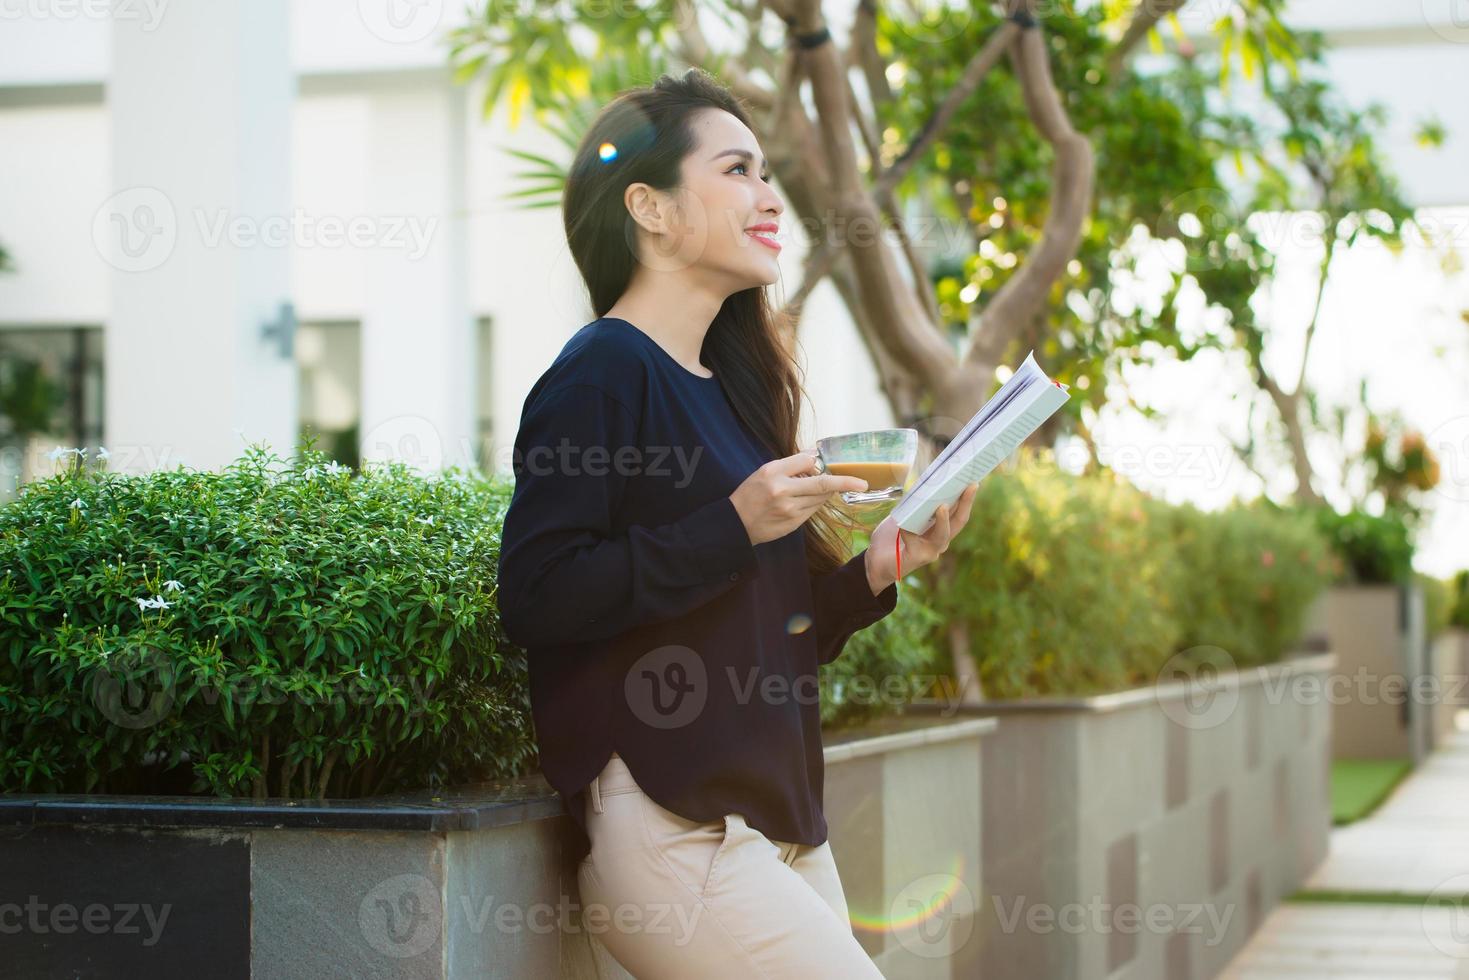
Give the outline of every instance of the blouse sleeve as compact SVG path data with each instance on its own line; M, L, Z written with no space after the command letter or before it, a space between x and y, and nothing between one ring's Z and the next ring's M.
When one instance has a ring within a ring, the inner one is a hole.
M522 648L609 638L637 625L681 616L724 592L756 565L756 551L732 501L728 496L705 503L676 520L657 526L633 526L614 534L613 521L632 466L618 451L638 446L638 422L622 402L593 384L572 383L543 394L526 407L515 442L515 487L503 523L497 575L497 602L505 636Z
M893 611L897 604L898 592L896 581L874 596L867 580L864 549L835 570L811 577L814 610L813 626L817 643L819 664L829 664L839 656L847 641L854 633L876 622Z

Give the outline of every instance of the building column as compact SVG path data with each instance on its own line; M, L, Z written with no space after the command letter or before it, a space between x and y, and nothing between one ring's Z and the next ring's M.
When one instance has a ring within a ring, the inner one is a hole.
M297 428L296 371L291 349L290 263L293 241L290 170L292 110L296 86L290 63L288 0L211 0L207 3L173 4L156 20L118 17L112 20L112 69L105 88L111 123L112 195L94 214L93 240L113 267L105 346L105 441L114 471L143 472L185 464L211 470L237 459L247 442L261 442L283 458L294 453Z
M476 336L469 306L466 219L466 90L451 83L447 73L442 77L370 92L367 211L379 225L373 243L364 250L365 285L362 324L362 385L361 456L363 461L401 461L421 472L434 472L451 465L474 466L476 440L474 399Z

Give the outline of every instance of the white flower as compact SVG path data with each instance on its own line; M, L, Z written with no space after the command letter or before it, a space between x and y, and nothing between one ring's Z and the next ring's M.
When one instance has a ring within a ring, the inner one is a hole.
M68 452L59 445L57 445L54 449L47 454L47 458L52 461L60 460L59 459Z
M152 600L148 598L139 598L135 597L134 601L138 603L140 609L145 610L152 607Z
M97 458L105 460L110 458L110 453L103 447L99 446L98 449Z
M329 475L336 475L340 473L349 471L350 468L343 465L332 459L324 469Z
M314 464L305 469L303 472L303 476L310 478L315 477L319 471L319 467Z
M84 509L84 505L81 499L77 496L70 504L71 508L77 510Z
M417 522L425 524L432 524L434 521L434 515L430 515L425 518L417 518Z
M140 609L159 608L159 609L170 608L171 604L167 602L160 596L156 596L152 598L136 598L133 600L139 604Z
M182 590L183 587L181 583L176 580L171 579L163 582L163 587L171 591L177 591Z

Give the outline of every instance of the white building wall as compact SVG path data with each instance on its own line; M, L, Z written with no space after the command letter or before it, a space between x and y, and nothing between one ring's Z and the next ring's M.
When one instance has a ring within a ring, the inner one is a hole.
M101 103L91 103L0 108L0 189L0 238L17 269L13 274L0 274L0 325L50 325L99 324L108 319L110 268L93 243L93 216L110 191L110 118Z
M501 196L518 185L513 176L520 164L498 148L507 144L563 155L566 151L529 121L511 133L502 110L489 125L480 123L478 89L461 87L453 97L423 81L443 72L442 32L460 16L458 5L431 2L407 8L407 20L393 21L377 5L296 0L291 5L291 61L298 78L290 155L293 207L316 219L369 215L374 205L374 145L375 92L393 91L398 119L439 112L446 97L464 99L466 246L464 295L470 316L492 318L492 376L462 382L490 386L497 426L494 458L503 470L525 393L565 340L589 316L578 277L566 249L557 209L524 211ZM0 155L0 235L21 267L17 275L0 276L0 325L112 321L107 269L92 241L92 217L108 194L110 122L101 98L112 60L106 19L50 16L6 19L0 34L0 145L25 149ZM1425 204L1464 203L1462 164L1468 131L1469 30L1459 30L1448 2L1435 21L1431 3L1386 4L1369 0L1298 0L1293 16L1303 23L1329 27L1338 49L1331 62L1338 85L1353 100L1378 99L1394 110L1388 152L1415 198ZM801 342L814 411L803 429L803 444L818 435L891 424L871 367L830 286L823 286L811 299ZM291 249L291 293L301 320L361 320L368 312L372 254L355 246L317 243ZM393 409L434 403L445 378L400 371ZM1410 138L1418 120L1435 114L1450 130L1450 144L1439 152L1422 151ZM801 254L790 247L781 256L785 292L799 284ZM468 412L468 399L454 394L438 411ZM113 373L108 382L125 392L138 380ZM443 431L451 446L468 430L451 425ZM382 372L364 363L361 374L381 385ZM143 18L159 7L140 1L132 8ZM235 451L239 438L224 431L216 437ZM400 316L413 316L412 297L399 304ZM425 310L449 309L440 298Z

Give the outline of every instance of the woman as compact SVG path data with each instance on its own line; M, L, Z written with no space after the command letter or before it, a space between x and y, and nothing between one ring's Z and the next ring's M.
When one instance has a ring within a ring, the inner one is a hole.
M851 635L892 611L897 601L895 538L900 532L904 570L934 561L969 518L973 485L921 535L898 531L890 519L874 530L871 549L848 558L831 501L834 492L866 489L864 480L816 472L810 452L795 452L801 388L762 288L778 279L777 246L768 239L782 213L743 105L706 73L695 69L620 95L599 114L577 149L563 199L567 240L599 317L576 332L527 394L515 443L516 486L503 525L497 597L507 638L528 650L532 705L543 771L582 834L577 852L584 924L635 977L880 977L852 933L822 811L823 763L816 679L818 665L833 661Z

